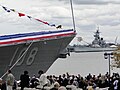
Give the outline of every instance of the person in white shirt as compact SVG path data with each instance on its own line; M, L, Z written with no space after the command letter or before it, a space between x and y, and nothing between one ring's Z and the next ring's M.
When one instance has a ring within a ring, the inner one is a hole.
M41 72L41 76L39 78L40 85L44 88L44 86L46 86L48 82L47 83L48 79L47 81L47 76L42 70Z
M11 70L8 70L7 77L6 78L7 90L13 90L13 86L14 84L15 78L11 72Z

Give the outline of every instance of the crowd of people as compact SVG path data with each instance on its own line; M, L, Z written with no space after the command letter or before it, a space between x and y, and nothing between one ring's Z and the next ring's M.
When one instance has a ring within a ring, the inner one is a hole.
M68 86L73 86L77 88L81 88L83 90L96 90L96 88L104 88L108 87L108 90L120 90L120 75L117 73L113 73L112 76L109 76L108 72L104 75L100 74L96 76L97 75L92 75L90 72L86 77L82 77L80 74L76 75L71 75L68 73L63 74L58 76L52 75L47 75L41 70L39 71L37 76L35 75L32 76L34 77L29 77L29 73L28 71L24 71L24 74L21 74L20 77L20 84L16 83L15 78L11 71L12 70L8 70L8 72L5 83L1 78L0 81L0 89L3 90L16 90L17 86L21 87L21 90L24 90L25 87L30 88L40 88L45 89L45 87L49 87L50 90L66 90L71 88Z
M60 85L58 86L63 86L67 88L69 88L66 86L71 85L76 86L76 88L81 88L83 90L96 90L96 88L110 88L107 90L120 90L120 75L117 73L113 73L113 75L111 76L109 76L108 71L105 75L99 74L98 76L90 74L90 72L86 77L82 77L80 74L76 75L71 75L68 73L61 75L58 76L58 77L54 75L49 75L47 76L48 82L47 80L47 85L51 85L50 86L55 84L56 82ZM59 90L57 89L51 89L54 90Z

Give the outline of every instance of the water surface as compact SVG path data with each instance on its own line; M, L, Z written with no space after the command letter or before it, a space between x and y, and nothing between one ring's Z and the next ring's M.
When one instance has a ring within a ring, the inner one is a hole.
M47 74L53 74L58 75L63 74L67 72L71 74L77 75L78 74L82 74L80 75L85 76L89 73L93 74L98 75L99 73L104 74L107 72L108 72L109 68L108 59L105 60L104 57L104 52L89 52L85 53L70 53L72 54L65 59L60 59L62 58L57 59L56 63L55 61L54 63L49 69L47 72ZM113 68L113 71L111 68L111 73L116 72L120 73L120 69Z

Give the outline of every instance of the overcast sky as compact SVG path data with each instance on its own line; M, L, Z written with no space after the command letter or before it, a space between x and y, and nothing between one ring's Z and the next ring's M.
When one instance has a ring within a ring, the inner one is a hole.
M32 18L37 18L52 24L56 24L57 25L61 24L63 27L63 29L68 29L73 28L71 14L70 4L70 0L0 0L0 10L0 35L12 33L36 31L47 30L56 30L56 28L48 26L33 19L30 20L29 18L25 17L19 17L17 13L11 12L9 13L5 11L2 7L3 6L5 6L11 9L15 9L18 12L23 13L27 15L34 17ZM120 0L73 0L73 4L75 20L77 35L77 37L82 37L84 41L89 42L91 42L93 39L93 35L96 30L97 27L99 26L102 38L103 37L108 42L114 42L117 36L117 42L120 43ZM75 38L72 43L77 43L76 38Z

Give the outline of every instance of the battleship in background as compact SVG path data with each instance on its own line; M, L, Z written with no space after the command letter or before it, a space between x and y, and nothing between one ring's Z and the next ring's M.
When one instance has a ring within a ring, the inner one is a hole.
M89 45L78 45L68 46L69 51L74 52L99 52L110 51L114 51L117 47L118 46L113 43L106 43L105 40L104 41L102 37L101 39L100 35L99 28L98 28L95 33L94 38L94 39L91 44L86 43ZM78 41L82 41L82 38L80 37L78 37Z
M39 70L43 70L45 73L49 68L62 53L62 52L75 36L76 34L74 30L72 29L68 29L70 30L63 30L38 32L25 33L21 34L4 35L0 36L0 77L2 77L8 69L12 69L13 74L14 74L16 79L18 80L20 75L26 70L28 71L30 76L34 76L32 75L35 74L37 75Z

